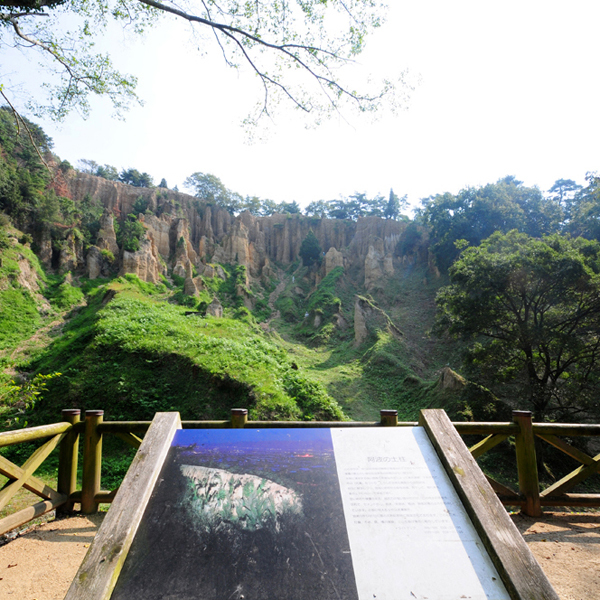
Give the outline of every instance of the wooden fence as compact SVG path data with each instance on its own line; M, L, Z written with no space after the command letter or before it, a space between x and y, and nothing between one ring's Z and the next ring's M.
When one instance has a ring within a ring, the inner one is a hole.
M0 520L0 535L52 510L71 511L75 503L79 503L84 514L96 513L99 503L111 503L117 491L101 490L102 443L104 435L115 435L137 449L141 445L143 435L150 426L150 421L121 422L103 420L103 410L88 410L82 422L79 409L67 409L62 412L63 421L59 423L0 433L0 448L46 439L20 467L0 455L0 473L9 479L0 492L0 510L4 508L22 487L40 497L41 501ZM492 487L505 506L518 506L526 515L539 516L544 506L579 507L600 507L600 494L583 494L570 492L576 485L600 470L600 454L594 457L588 455L563 439L584 436L600 437L600 425L540 423L533 423L531 413L524 411L513 411L513 422L502 423L470 422L453 423L461 436L483 436L482 440L470 447L472 455L478 458L508 438L514 438L519 490L514 490L488 477ZM398 422L396 410L382 410L378 422L324 422L248 421L246 409L232 409L230 420L210 421L182 421L183 428L266 428L416 426L417 422ZM538 476L536 453L536 438L550 444L582 465L541 492ZM60 446L57 489L51 489L33 474L56 447ZM82 434L84 438L82 480L81 489L77 489L79 439Z

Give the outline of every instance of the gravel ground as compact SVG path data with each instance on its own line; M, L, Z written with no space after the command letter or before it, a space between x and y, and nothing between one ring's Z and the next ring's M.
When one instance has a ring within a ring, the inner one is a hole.
M51 521L28 530L0 547L0 600L62 600L105 514L99 514L88 517L79 516ZM539 519L527 517L518 514L512 516L514 521L562 600L587 600L600 599L600 512L590 513L547 513Z

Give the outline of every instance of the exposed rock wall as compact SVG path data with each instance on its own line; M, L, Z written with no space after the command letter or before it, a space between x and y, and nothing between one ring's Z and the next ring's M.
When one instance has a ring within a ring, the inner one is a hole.
M356 221L316 218L299 215L277 214L266 217L256 217L247 212L234 216L223 209L186 194L159 188L137 188L86 174L77 173L68 181L70 194L74 201L80 201L87 195L100 200L105 207L97 248L109 250L120 260L121 272L135 272L152 281L161 270L159 257L183 277L189 277L190 265L194 265L201 273L205 264L214 263L245 264L251 277L269 276L272 261L287 264L297 259L302 242L310 230L314 231L325 256L325 273L330 272L335 266L354 267L364 274L366 289L373 289L387 276L393 275L396 246L405 227L405 223L373 217L360 218ZM137 253L120 252L116 240L113 218L122 222L133 210L134 203L140 197L148 201L149 213L138 216L147 229L145 248ZM97 252L89 259L76 251L76 259L69 258L72 268L89 268L91 273L99 273Z

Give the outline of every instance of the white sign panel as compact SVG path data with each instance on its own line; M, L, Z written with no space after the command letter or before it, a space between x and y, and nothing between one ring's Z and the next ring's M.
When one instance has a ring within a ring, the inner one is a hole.
M511 600L423 428L339 428L331 431L359 600Z

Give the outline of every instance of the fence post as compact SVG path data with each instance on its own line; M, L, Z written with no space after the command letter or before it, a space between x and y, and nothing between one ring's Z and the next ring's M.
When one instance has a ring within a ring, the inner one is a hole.
M398 411L390 409L381 409L380 412L380 424L383 426L397 426L398 422Z
M62 494L69 496L76 491L79 444L79 434L72 429L61 442L59 453L59 465L58 472L57 491ZM80 409L62 409L62 420L70 423L74 425L80 421ZM71 512L73 508L73 502L69 501L57 509L60 512Z
M248 410L243 408L231 408L231 424L232 428L244 428L244 427L248 420Z
M92 514L97 512L98 504L95 499L96 494L100 492L101 486L102 439L102 435L97 431L97 427L103 420L104 410L87 410L85 414L85 436L84 445L82 489L81 510L83 514Z
M515 436L516 458L517 463L520 493L524 496L526 503L520 511L529 516L536 517L542 514L539 491L539 484L534 435L532 425L532 413L529 411L512 411L513 421L519 425L520 433Z

